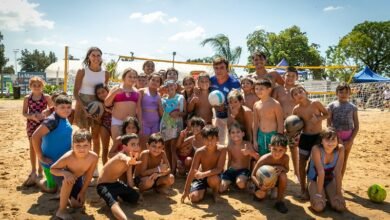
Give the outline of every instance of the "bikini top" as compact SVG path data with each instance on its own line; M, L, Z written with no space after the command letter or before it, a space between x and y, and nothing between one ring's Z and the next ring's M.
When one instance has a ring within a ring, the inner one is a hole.
M114 102L125 102L130 101L137 102L139 97L139 93L134 91L130 91L132 92L122 92L115 95Z

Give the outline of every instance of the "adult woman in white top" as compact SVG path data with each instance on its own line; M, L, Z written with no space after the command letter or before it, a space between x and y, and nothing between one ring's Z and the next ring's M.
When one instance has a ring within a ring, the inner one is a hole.
M109 78L109 73L103 70L101 66L102 62L102 52L99 48L95 47L91 47L88 51L85 58L83 62L84 68L78 70L76 76L73 94L76 101L75 115L74 124L80 128L91 129L93 144L93 149L99 156L100 150L100 142L99 135L100 123L96 120L92 118L90 114L87 114L86 107L89 103L93 101L97 101L95 94L95 85L103 83L107 85Z

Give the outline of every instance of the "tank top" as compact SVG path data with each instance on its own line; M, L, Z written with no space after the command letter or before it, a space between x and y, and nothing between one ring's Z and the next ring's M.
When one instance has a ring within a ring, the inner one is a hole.
M141 106L142 104L142 109L143 113L146 112L157 112L158 114L158 97L159 99L158 92L156 95L152 96L150 93L149 89L146 89L142 99Z
M331 163L325 164L324 159L325 161L325 152L322 145L321 144L320 150L321 158L321 162L323 167L325 171L325 175L324 182L325 184L328 183L333 180L334 176L334 174L333 172L336 166L338 159L339 152L336 148L333 152L333 160ZM316 181L317 177L317 171L313 160L311 160L309 165L308 174L309 175L307 175L310 180Z
M98 72L94 72L87 67L84 70L85 73L82 82L81 87L79 92L82 94L91 95L95 95L95 86L101 83L104 83L105 81L105 72L102 68L102 70Z

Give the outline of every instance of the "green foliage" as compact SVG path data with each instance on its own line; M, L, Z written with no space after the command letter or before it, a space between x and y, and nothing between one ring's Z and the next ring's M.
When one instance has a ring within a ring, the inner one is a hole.
M185 62L191 62L206 63L212 63L214 58L215 57L205 57L203 58L189 59Z
M49 52L48 56L44 51L40 52L36 49L35 49L32 53L26 49L25 49L21 51L21 58L18 59L21 66L21 71L32 72L44 72L47 67L52 63L56 62L58 60L53 52Z
M284 30L283 30L278 34L270 32L266 32L263 30L257 30L247 36L247 43L248 49L251 54L258 50L263 51L267 56L267 61L268 65L275 65L284 58L288 61L289 65L298 66L316 66L324 64L324 59L320 55L319 50L318 52L319 45L314 43L310 44L305 32L302 32L298 26L293 26ZM314 78L317 79L322 79L324 76L324 70L313 70ZM248 63L252 65L252 60L250 56L248 58Z
M230 63L231 64L237 64L239 61L241 55L242 49L241 47L237 47L233 49L231 49L230 45L230 41L228 37L223 34L219 34L214 37L205 39L201 42L201 45L204 46L207 44L211 45L211 46L214 50L216 54L213 56L221 56L227 59Z
M390 45L389 41L390 37L390 21L378 22L372 22L366 21L355 26L350 33L349 33L340 40L338 45L344 52L346 57L353 59L357 64L369 66L372 71L382 74L386 74L390 77Z
M351 66L353 65L351 59L348 59L346 55L344 50L337 46L330 46L326 51L326 65L336 65ZM353 73L353 69L326 69L326 74L332 82L333 81L348 82L348 81Z
M60 88L60 87L56 85L50 85L46 84L43 89L43 92L46 94L52 95L53 93L61 89Z
M7 62L8 62L8 58L5 57L5 47L3 43L2 45L3 36L0 31L0 71L1 79L0 86L1 91L0 93L2 97L3 93L3 78L2 74L5 73L4 70L4 68Z
M106 71L109 72L110 76L110 78L114 79L118 79L119 77L119 72L118 74L116 70L117 64L117 62L116 61L111 59L108 63L105 64Z
M11 66L6 66L4 67L2 72L4 73L2 74L15 74L15 71L13 65L9 65Z

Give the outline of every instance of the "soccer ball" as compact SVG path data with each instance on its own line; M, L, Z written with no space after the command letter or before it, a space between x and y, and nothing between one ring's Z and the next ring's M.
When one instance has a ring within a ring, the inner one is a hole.
M376 184L372 184L374 185L370 186L367 192L368 196L370 200L376 203L381 203L386 199L387 193L385 189L380 185Z
M225 103L225 98L224 94L220 91L219 90L215 90L211 92L208 97L209 102L211 106L220 106Z
M260 184L267 186L274 186L276 183L278 179L278 175L275 168L273 166L267 165L263 165L258 169L256 173L256 177L258 180Z

